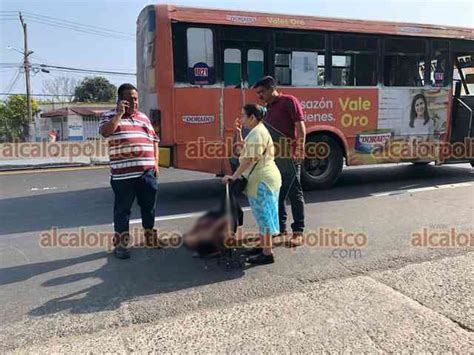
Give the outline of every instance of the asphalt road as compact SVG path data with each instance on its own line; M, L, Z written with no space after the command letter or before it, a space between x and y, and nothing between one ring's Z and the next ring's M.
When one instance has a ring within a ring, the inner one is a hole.
M349 249L303 247L295 250L276 248L276 264L262 267L248 268L228 272L214 262L195 259L185 249L156 250L134 249L132 259L125 261L116 260L102 248L43 248L39 243L41 236L56 226L61 232L76 232L83 228L87 232L111 232L113 195L109 185L107 169L77 169L48 172L25 172L0 175L0 320L0 341L6 349L43 342L55 336L80 335L131 324L145 324L185 314L197 309L213 309L289 294L311 284L400 268L423 262L465 256L473 249L468 247L444 248L413 247L410 243L412 235L425 227L435 231L454 228L459 232L472 232L474 228L474 170L467 164L437 167L433 166L418 167L407 164L364 167L346 169L332 190L305 192L307 231L317 231L319 227L365 234L369 244L350 256ZM162 231L184 232L189 229L198 214L214 206L223 192L223 186L212 175L168 169L161 172L157 205L157 227ZM449 313L449 319L472 332L472 302L461 306L461 312ZM256 227L251 214L245 214L245 227L250 229ZM139 219L139 210L134 208L132 219Z

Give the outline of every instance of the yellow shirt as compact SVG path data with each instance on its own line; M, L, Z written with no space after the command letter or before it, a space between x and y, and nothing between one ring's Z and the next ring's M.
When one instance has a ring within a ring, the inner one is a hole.
M250 197L256 197L258 185L262 182L268 187L270 191L275 192L279 190L281 186L281 175L274 161L274 145L270 134L262 122L260 123L250 131L245 139L242 153L239 159L240 164L243 159L252 159L254 163L249 168L244 171L242 175L248 179L248 183L244 192ZM255 164L256 164L255 168L249 178L249 174Z

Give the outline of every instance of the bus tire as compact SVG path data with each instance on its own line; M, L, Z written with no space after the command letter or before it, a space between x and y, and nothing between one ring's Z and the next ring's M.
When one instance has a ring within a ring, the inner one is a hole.
M306 157L302 167L301 178L303 189L309 190L329 188L335 183L341 172L343 167L343 151L339 143L332 137L328 135L320 134L318 135L313 135L308 137L306 145ZM326 158L314 158L314 152L308 149L311 145L316 147L318 143L325 143L328 149L328 154Z
M470 161L471 168L472 166L474 169L474 161Z

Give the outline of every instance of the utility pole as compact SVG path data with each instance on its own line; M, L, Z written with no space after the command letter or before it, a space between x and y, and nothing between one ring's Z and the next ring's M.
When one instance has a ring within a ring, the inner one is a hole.
M19 12L19 16L21 24L23 29L24 37L24 65L26 84L27 107L28 117L28 128L32 122L32 108L31 98L30 75L30 65L28 56L34 52L28 50L27 24L25 22L21 12Z

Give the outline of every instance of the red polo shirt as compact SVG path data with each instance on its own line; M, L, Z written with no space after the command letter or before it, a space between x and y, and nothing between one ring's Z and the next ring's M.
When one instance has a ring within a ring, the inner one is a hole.
M136 112L132 114L126 113L122 118L114 133L109 138L109 151L111 171L111 176L113 180L120 180L140 177L144 171L155 168L156 164L156 160L155 143L160 142L154 130L148 117L144 113ZM99 129L116 115L116 111L112 110L104 113L99 125Z
M265 121L282 133L287 137L294 139L296 138L296 122L304 121L304 116L301 104L297 98L291 95L281 94L271 103L267 105L267 113Z

